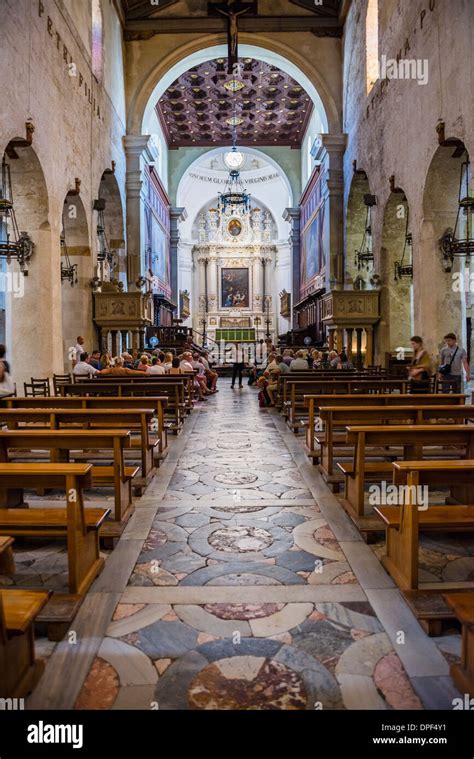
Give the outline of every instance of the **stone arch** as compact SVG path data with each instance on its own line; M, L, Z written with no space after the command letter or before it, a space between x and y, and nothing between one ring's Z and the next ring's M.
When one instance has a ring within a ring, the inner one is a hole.
M367 211L367 207L364 201L364 196L370 194L370 187L368 177L364 170L357 170L353 175L347 205L345 219L345 257L344 268L345 284L349 286L353 286L358 277L363 277L366 287L368 282L368 277L366 272L358 270L355 260L355 251L360 248L366 223Z
M172 73L173 79L188 67L187 60L199 52L204 56L203 60L227 55L227 46L223 35L209 35L204 37L200 37L179 47L155 65L144 76L135 89L129 102L127 132L134 135L142 134L144 120L149 103L157 98L157 85L176 68L176 74ZM258 58L264 55L273 55L279 61L274 64L283 67L286 63L296 67L300 72L300 77L306 78L315 105L320 105L323 113L323 131L341 132L341 120L340 109L329 91L329 87L320 73L305 57L287 45L261 35L241 34L240 36L240 51L243 56L251 56Z
M468 341L468 332L472 311L470 294L463 289L460 291L453 286L456 276L463 278L466 265L463 259L455 260L451 272L444 272L442 264L442 255L440 249L440 239L448 227L454 229L457 212L461 166L467 154L464 144L460 139L453 137L443 141L436 149L432 157L427 171L423 194L423 216L419 246L415 246L414 255L414 267L416 272L414 296L415 308L415 330L424 336L435 354L443 343L443 335L450 331L456 332L465 347ZM416 303L424 303L423 314L416 309Z
M125 224L122 201L119 186L117 180L113 171L107 168L103 173L101 178L98 197L105 200L104 218L105 226L105 231L111 252L114 254L114 267L111 273L111 277L122 280L125 286L127 285L127 268L126 261ZM98 239L96 236L97 244L94 260L97 261Z
M85 339L85 348L89 351L94 348L93 341L94 337L93 326L92 294L90 283L94 273L90 245L90 237L86 212L80 195L68 191L65 198L62 213L62 232L70 263L77 266L77 282L72 286L68 280L62 281L62 331L64 363L66 372L70 371L71 363L69 356L70 349L76 345L76 339L79 334L83 335ZM63 247L61 261L65 263L65 252Z
M30 380L33 364L35 376L45 377L62 368L60 332L60 311L57 307L60 301L60 265L59 246L55 245L50 222L50 200L45 176L40 159L34 147L22 138L16 137L7 144L5 151L10 168L15 212L19 230L28 232L35 245L34 252L28 264L28 276L22 275L16 261L4 267L6 272L11 273L13 289L5 293L5 338L14 378L17 384L19 394L23 392L23 382Z
M394 352L400 347L409 348L409 340L414 331L413 324L413 280L405 277L395 279L395 263L403 261L404 266L412 262L412 246L405 242L407 233L411 233L409 204L405 192L400 188L395 188L390 194L385 206L383 218L380 263L380 272L382 280L380 309L381 313L381 321L378 328L378 334L379 338L378 349L381 355L386 351Z

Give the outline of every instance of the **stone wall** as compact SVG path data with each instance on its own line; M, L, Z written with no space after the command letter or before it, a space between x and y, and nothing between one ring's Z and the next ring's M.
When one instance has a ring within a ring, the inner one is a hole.
M404 189L409 206L414 256L413 302L414 306L414 332L423 336L435 355L444 334L452 329L462 336L469 308L451 288L451 275L443 272L437 239L448 223L454 227L457 205L457 188L460 158L449 164L454 148L439 148L436 127L439 120L444 120L446 137L461 139L472 155L474 150L474 103L472 97L472 30L474 26L474 4L468 0L385 0L379 3L379 58L394 59L400 51L403 59L414 59L428 68L427 84L418 84L415 79L379 80L367 96L366 89L365 23L368 0L353 0L347 19L343 42L344 64L343 82L344 130L349 137L344 162L346 224L351 228L349 196L353 179L353 161L357 160L357 168L367 173L370 190L378 198L372 217L376 272L384 276L387 290L385 302L391 297L389 316L392 323L407 316L405 298L399 298L392 276L387 282L387 267L383 261L383 239L393 222L385 210L391 194L389 179L393 174L395 186ZM393 340L388 329L382 328L375 339L379 358L402 338L394 329ZM407 348L410 334L404 338ZM389 228L384 230L384 219ZM443 158L438 151L448 156Z
M20 228L31 232L37 247L24 283L24 297L7 297L7 343L15 380L22 391L22 382L32 375L44 376L63 371L62 310L68 308L72 290L67 282L61 285L59 240L64 203L67 192L75 187L75 177L81 179L80 198L85 210L85 224L91 254L84 258L80 270L81 305L76 291L72 312L77 323L69 325L71 335L85 334L87 348L92 348L95 340L91 318L91 294L89 282L93 274L96 249L96 215L92 210L93 201L98 195L101 176L115 161L115 174L123 203L125 199L125 164L122 141L125 130L125 109L121 27L113 2L102 0L105 54L103 84L97 83L91 72L91 58L87 30L90 26L89 3L57 0L18 0L2 4L2 44L0 48L0 69L10 74L3 77L2 116L0 123L0 154L4 151L11 139L25 137L25 121L32 121L35 128L32 147L18 150L19 159L11 161L15 195L19 200L18 217Z

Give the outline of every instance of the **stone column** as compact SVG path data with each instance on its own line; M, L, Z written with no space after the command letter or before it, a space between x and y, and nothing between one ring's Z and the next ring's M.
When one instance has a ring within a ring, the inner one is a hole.
M263 262L261 256L256 256L254 264L254 303L259 304L259 308L257 310L263 311L264 307L263 296L264 289L263 268ZM257 301L256 296L259 296Z
M292 303L293 305L300 300L300 234L300 207L285 209L283 216L284 220L291 223L290 241L291 249L291 269L293 273L292 286ZM297 317L293 308L292 317L289 322L293 329L298 329Z
M343 158L346 147L347 139L347 134L330 134L320 134L312 150L312 154L315 159L321 161L326 171L326 181L323 190L326 212L329 216L329 250L326 250L326 259L329 281L335 282L336 289L343 288L343 258L344 242L343 238L344 200L343 194L344 190Z
M347 341L346 349L348 360L351 361L352 359L352 346L353 332L353 328L348 328L346 329Z
M366 367L373 365L373 329L370 325L365 328L366 334Z
M187 217L187 213L185 208L173 207L170 210L170 251L171 273L171 281L172 299L174 303L178 304L179 300L179 289L180 289L178 265L178 247L180 235L179 232L179 223L185 221Z
M150 135L125 135L124 140L124 146L126 154L127 171L126 180L126 193L127 211L126 215L127 225L127 264L128 290L136 290L135 282L142 272L142 249L141 222L142 210L141 197L143 178L143 170L146 163L152 163L155 159L155 150Z
M356 342L357 346L356 350L357 352L356 363L358 368L362 368L362 334L363 328L356 328Z

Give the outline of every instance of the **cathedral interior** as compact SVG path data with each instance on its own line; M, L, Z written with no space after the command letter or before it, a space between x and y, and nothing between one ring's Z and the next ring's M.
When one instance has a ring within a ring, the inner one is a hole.
M378 713L470 710L474 701L474 411L472 399L474 200L470 155L474 152L473 48L474 2L463 0L0 0L0 70L3 74L0 148L0 710L36 711L52 721L56 712L293 710Z

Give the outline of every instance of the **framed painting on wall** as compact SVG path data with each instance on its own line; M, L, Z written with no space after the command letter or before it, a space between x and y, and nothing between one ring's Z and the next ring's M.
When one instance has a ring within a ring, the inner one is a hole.
M250 303L249 290L249 268L223 268L221 271L221 308L248 308Z

